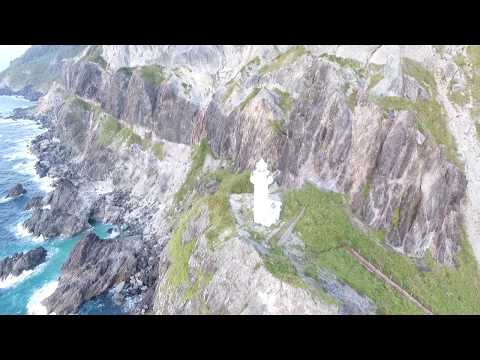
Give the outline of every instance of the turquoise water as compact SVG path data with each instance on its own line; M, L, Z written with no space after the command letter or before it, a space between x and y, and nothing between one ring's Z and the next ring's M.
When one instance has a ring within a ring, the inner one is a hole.
M28 145L33 138L44 131L35 122L28 120L10 120L5 118L15 108L32 106L33 103L18 97L0 96L0 259L18 252L27 251L40 245L48 250L47 261L25 276L5 282L0 281L0 314L27 314L32 307L32 298L45 286L54 282L58 279L61 268L75 244L85 234L80 234L70 238L60 238L46 240L33 238L22 229L21 225L30 215L28 211L24 211L25 204L35 195L43 194L51 189L51 182L48 178L40 179L36 174L34 168L36 158L28 152ZM85 304L80 311L81 314L118 314L122 311L106 296L102 296ZM27 191L24 196L8 201L4 198L5 192L17 183L22 183ZM108 238L111 225L93 222L93 229L100 238Z

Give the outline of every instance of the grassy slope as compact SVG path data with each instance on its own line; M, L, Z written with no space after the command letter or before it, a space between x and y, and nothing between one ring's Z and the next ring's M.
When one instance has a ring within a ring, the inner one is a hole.
M323 268L328 269L360 293L366 295L376 303L381 313L392 314L414 314L419 313L418 309L362 267L339 246L345 243L349 245L434 312L438 314L457 314L480 313L480 284L477 266L470 247L467 241L462 240L458 268L451 268L438 265L427 255L424 260L430 268L429 272L420 272L412 260L393 251L384 244L382 235L374 232L365 234L353 226L345 210L345 201L342 195L328 192L321 192L312 186L308 185L300 190L289 191L285 197L282 217L286 220L297 215L304 206L305 214L295 227L295 231L305 241L308 271L314 275L316 269Z
M304 55L308 53L305 47L301 45L297 46L293 46L286 51L278 55L272 62L261 67L259 71L259 75L264 75L278 70L284 66L292 63Z
M235 235L235 222L230 209L229 195L233 193L243 193L252 191L248 172L234 174L226 170L221 170L207 174L200 174L207 154L211 151L205 138L193 151L191 168L184 184L177 194L176 200L181 201L194 192L195 185L215 180L220 184L215 194L201 196L195 194L191 207L181 213L172 236L167 246L168 255L171 265L166 273L169 285L176 288L183 287L185 300L190 300L196 297L201 289L207 286L213 275L203 269L197 270L195 274L190 274L189 265L190 257L196 246L198 239L194 239L183 245L181 240L189 222L194 220L198 215L202 207L208 207L209 225L205 234L210 250L214 250L221 245L222 235L229 234L225 239Z
M465 55L459 55L455 60L457 65L462 72L466 80L466 87L465 92L450 92L449 95L450 100L460 106L464 105L470 101L472 105L471 115L476 124L477 136L480 140L480 46L476 45L471 45L466 48Z
M418 100L414 102L404 98L396 97L380 97L372 99L377 105L386 110L408 110L414 112L416 115L418 129L425 135L429 137L434 143L444 146L447 159L454 164L461 168L463 167L458 158L456 143L448 128L444 111L440 104L436 101L432 100Z
M122 126L118 120L113 116L98 109L97 119L100 122L98 134L96 139L97 143L103 146L112 146L116 148L122 145L130 146L134 144L139 144L144 151L151 151L157 159L162 160L164 157L164 153L163 144L159 143L152 143L151 139L143 138L137 134L130 128ZM74 101L79 101L84 103L89 106L89 104L79 98Z

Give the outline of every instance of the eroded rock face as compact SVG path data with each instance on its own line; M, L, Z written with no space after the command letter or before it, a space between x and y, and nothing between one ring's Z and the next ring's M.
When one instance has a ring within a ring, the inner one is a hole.
M42 202L43 198L42 196L34 196L27 204L25 207L25 210L31 210L38 207L42 206Z
M94 234L89 234L79 241L62 267L59 285L53 294L44 301L49 313L53 312L57 314L68 314L76 312L85 301L103 293L116 284L127 280L136 272L138 264L137 254L140 250L141 244L141 238L127 238L119 240L102 240Z
M104 46L102 52L108 66L104 67L85 59L77 59L65 63L62 77L51 95L52 100L42 102L42 110L50 114L52 130L34 143L34 151L45 154L37 166L39 173L61 179L55 190L44 202L50 209L35 208L26 226L32 233L50 236L73 234L86 228L89 216L123 224L135 234L141 229L158 249L157 255L150 262L159 266L158 275L163 283L168 261L164 248L169 238L169 222L164 218L188 172L190 147L206 136L214 155L231 161L236 169L249 169L262 157L279 170L278 181L285 187L300 186L309 181L321 189L343 192L348 195L351 208L367 225L385 230L387 243L410 256L421 256L427 248L438 262L453 264L458 244L461 220L460 203L464 196L465 178L459 169L447 161L440 147L418 129L414 112L391 111L387 114L369 98L368 81L355 70L320 56L326 53L358 60L362 66L370 61L383 65L389 52L377 46L363 47L308 47L280 64L274 63L293 47L181 46ZM211 309L216 312L246 312L273 313L281 310L288 313L331 311L310 301L308 296L274 281L267 271L254 271L259 262L255 250L236 240L226 245L227 249L249 261L240 265L226 253L208 253L202 239L193 258L207 267L222 267L224 272L212 285ZM122 126L130 128L143 138L165 141L165 158L160 161L138 144L125 144L116 147L99 145L100 128L96 110L61 103L57 100L75 93L117 118ZM377 96L396 95L410 100L431 99L427 91L414 79L404 74L395 57L387 62L385 90ZM171 294L159 302L157 312L199 312L203 304L192 303L182 309L180 294ZM60 294L52 307L60 311L73 311L86 297L80 294L85 285L80 279L67 291L66 279L62 293L72 292L73 304L61 304ZM102 278L98 285L88 291L89 296L114 286L110 276L104 277L94 264L100 258L92 258L90 265L98 271L90 273L92 281ZM228 299L230 282L237 282L238 268L244 271L242 283L246 288L240 297L250 298L248 306L241 300ZM141 65L160 65L163 76L162 81L152 82L142 76ZM408 53L410 57L428 63L432 58L430 52L417 49ZM267 296L302 299L302 309L287 300L267 304ZM250 294L252 280L264 289L265 300ZM111 254L121 252L123 248L111 246ZM219 304L230 301L225 309ZM348 288L343 293L350 296Z
M252 244L236 236L223 240L216 250L212 251L204 232L209 227L208 210L205 206L187 225L187 229L182 237L183 245L191 241L197 242L188 262L188 281L178 286L171 286L166 272L161 273L157 289L154 310L155 314L333 314L338 311L335 306L325 304L315 298L305 289L295 287L277 279L265 268L263 260ZM168 257L164 252L160 264L160 269L168 266ZM191 292L190 298L186 294Z
M70 236L74 235L88 228L89 213L90 209L83 199L83 194L79 194L78 189L70 180L62 179L58 182L53 192L49 197L49 208L34 208L31 217L24 224L27 230L35 236L42 235L49 238L61 235Z
M42 247L38 247L34 249L27 252L21 253L17 253L11 256L7 257L0 261L0 280L4 279L10 275L13 276L19 276L22 272L33 269L44 262L46 261L47 251Z

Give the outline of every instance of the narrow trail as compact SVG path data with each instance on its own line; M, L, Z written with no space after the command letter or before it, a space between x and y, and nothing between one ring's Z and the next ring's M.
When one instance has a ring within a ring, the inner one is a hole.
M437 83L438 93L438 100L445 110L448 117L447 121L449 129L455 139L460 158L465 164L465 173L467 180L466 200L464 205L465 225L468 239L472 247L478 263L480 263L480 145L477 138L475 125L469 114L469 109L468 105L461 108L453 105L449 100L447 94L448 85L447 81L442 79L441 68L440 71L435 72L435 78Z
M369 262L353 249L349 246L345 246L346 251L353 257L368 271L375 274L379 278L399 292L402 296L406 298L413 303L420 309L424 312L429 315L433 315L433 313L423 305L405 290L393 281L382 272Z

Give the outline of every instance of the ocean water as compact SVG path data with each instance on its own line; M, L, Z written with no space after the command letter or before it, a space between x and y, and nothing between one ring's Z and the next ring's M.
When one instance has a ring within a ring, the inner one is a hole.
M31 271L24 272L18 277L10 277L0 281L0 314L41 314L46 311L40 302L55 290L61 267L68 257L71 250L84 234L79 234L70 238L59 238L51 239L35 238L28 234L21 224L30 216L30 212L24 210L26 204L34 195L42 195L51 190L52 180L47 178L40 178L36 175L34 167L36 160L35 156L30 153L29 148L30 141L45 130L32 120L13 120L5 118L16 108L30 107L35 104L19 97L0 96L0 260L17 252L24 252L41 245L48 251L47 261ZM122 310L112 302L108 296L104 295L85 303L79 314L121 314ZM22 196L11 200L5 198L5 193L17 183L21 183L28 192ZM112 236L108 231L112 225L92 222L92 229L100 238L108 238Z

